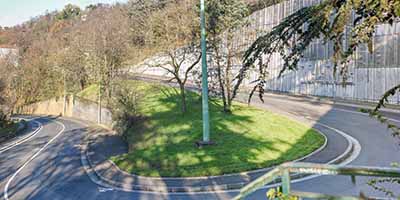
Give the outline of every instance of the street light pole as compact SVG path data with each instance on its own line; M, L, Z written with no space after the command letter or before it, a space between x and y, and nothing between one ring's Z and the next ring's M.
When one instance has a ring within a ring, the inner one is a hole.
M66 69L62 68L63 78L63 88L64 86L63 91L64 95L63 108L63 116L66 116L67 106L67 97L66 82L66 75L65 70Z
M201 6L201 14L200 12L201 18L201 38L202 60L202 104L203 126L203 139L202 143L206 145L210 143L210 133L209 116L208 95L208 82L207 61L206 37L205 20L205 0L200 0Z

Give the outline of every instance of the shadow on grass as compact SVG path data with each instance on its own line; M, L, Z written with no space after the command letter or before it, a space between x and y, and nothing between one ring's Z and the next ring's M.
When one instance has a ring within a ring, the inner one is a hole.
M196 93L187 91L188 112L182 114L180 110L180 95L174 88L158 87L157 98L149 97L143 112L149 116L147 121L134 125L128 134L129 153L122 156L114 155L113 161L123 169L131 173L147 176L161 176L165 177L178 176L204 176L226 174L264 168L298 158L320 146L315 143L315 132L311 129L306 132L302 138L298 138L293 144L276 137L269 138L264 135L253 134L249 124L256 124L251 113L253 108L235 105L233 114L225 114L218 99L210 99L211 139L216 142L216 145L199 149L194 143L202 139L202 122L201 97ZM287 151L282 151L281 146L286 146ZM269 130L265 130L265 134L269 134Z

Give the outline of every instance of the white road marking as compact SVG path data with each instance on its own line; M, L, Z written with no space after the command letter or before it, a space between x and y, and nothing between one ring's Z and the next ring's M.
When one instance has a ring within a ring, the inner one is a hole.
M32 161L38 156L39 156L42 151L44 150L54 141L63 133L65 129L65 125L62 123L58 121L53 121L56 123L62 126L62 130L54 137L48 142L36 153L19 168L8 180L5 186L4 191L4 198L5 200L9 200L8 195L8 189L10 184L17 175Z
M359 142L354 138L348 134L338 129L336 129L325 124L319 122L318 124L323 126L336 132L342 135L345 135L346 138L350 138L354 142L356 147L353 154L342 163L339 165L346 165L352 162L358 157L361 152L361 146ZM217 191L193 192L177 193L173 193L173 195L178 196L192 194L219 194L233 192L240 192L240 189L235 189L231 190ZM112 187L111 185L112 190L127 192L132 192L140 194L159 194L168 195L172 193L164 192L141 191L131 190L122 188ZM306 177L298 179L292 180L291 183L297 183L306 181L314 179L323 176L321 175L311 175ZM369 115L365 113L336 108L331 108L334 110L345 112L362 115L369 116ZM281 184L276 184L268 185L258 188L257 190L267 189L279 186ZM98 182L89 176L94 184L107 186L104 188L110 188L110 186L102 182ZM393 119L391 118L387 118L392 121L400 122L400 120ZM87 126L87 125L81 122L73 120L74 121ZM310 120L314 120L311 117L306 117ZM331 163L332 161L328 162Z
M42 123L38 122L33 119L31 120L33 121L39 125L39 128L38 128L30 134L15 142L11 144L1 148L0 150L0 154L13 148L17 146L30 140L34 137L41 131L43 127Z
M110 191L111 191L115 190L112 188L98 187L99 192L102 193Z
M215 191L193 192L172 193L166 192L160 192L146 191L134 190L123 188L116 187L94 180L93 177L89 176L92 182L105 188L111 188L116 191L120 191L133 193L144 194L157 194L170 195L179 196L191 194L220 194L234 192L239 192L242 190L238 189L226 190ZM334 128L322 123L318 122L318 124L334 131L348 139L355 145L354 151L350 157L346 159L341 163L339 165L341 166L348 165L358 157L361 152L361 146L359 142L354 138L348 134L340 130ZM292 180L291 181L292 185L294 183L302 182L313 179L323 176L324 175L311 175L306 177ZM282 184L278 183L276 184L272 184L266 185L257 189L257 190L267 189L279 186ZM334 162L337 158L327 163L329 164ZM343 156L346 152L339 156L338 158ZM87 169L84 170L88 173Z
M340 166L344 166L349 164L357 158L361 152L362 147L361 146L359 142L354 138L348 134L340 130L334 128L322 123L318 122L317 124L321 125L338 133L344 136L348 136L351 138L349 138L355 145L354 153L342 163L341 162ZM313 179L323 176L324 175L311 175L306 177L298 179L292 180L291 183L297 183L302 182ZM356 114L362 115L365 116L369 116L369 114L360 112L347 110L338 108L331 108L334 110ZM282 185L279 183L276 184L268 185L258 188L257 190L273 188ZM400 120L398 120L391 118L387 119L396 122L400 122ZM310 119L310 117L305 117L306 119ZM235 191L240 192L240 190L232 190ZM332 162L332 161L328 163L328 164ZM312 117L311 120L313 120Z
M55 122L59 124L63 127L61 131L44 146L34 155L22 166L18 169L8 181L5 187L4 192L4 196L5 200L9 200L8 195L8 190L9 186L15 177L33 160L38 156L39 156L42 151L46 149L48 145L49 145L63 133L65 129L65 125L60 122L56 121ZM227 191L223 191L201 192L196 192L195 194L219 193L234 192L238 192L241 190L229 190ZM319 175L314 175L316 176L311 176L299 179L293 180L292 183L295 183L304 181L312 179L319 177ZM346 110L342 109L334 108L334 110L363 115L368 116L368 114L363 113L359 112ZM116 190L122 190L118 188L112 188L108 187L100 188L99 186L99 192L104 192ZM360 152L360 148L355 155L351 156L348 160L346 160L345 164L347 164L351 162L355 159L356 159ZM143 193L160 194L159 192L141 191L135 191L133 192ZM275 185L270 185L259 188L259 190L261 189L265 189L273 187L279 184L273 184ZM393 121L400 122L400 120L389 118L389 120ZM320 124L328 128L335 129L333 128L324 124ZM184 195L186 194L190 194L190 192L188 193L178 193L174 195L180 194ZM24 138L19 141L23 142L27 142L25 141L21 141L25 139L26 138ZM336 130L343 133L342 131L336 129L334 130ZM16 146L20 144L21 143L13 145ZM42 127L41 125L40 130ZM82 121L81 124L83 124Z
M354 152L351 156L341 163L340 162L339 166L344 166L349 164L357 158L361 152L361 147L360 143L356 139L344 132L340 130L334 128L322 123L318 122L317 124L318 124L326 128L330 129L351 140L355 146L354 148ZM303 178L296 179L291 181L291 184L296 183L302 182L313 179L323 176L324 175L311 175ZM277 187L281 185L281 183L276 183L278 184L272 184L266 185L256 190L266 189L269 189L275 187ZM328 162L328 164L330 164L336 160L337 158L333 160ZM338 157L339 158L343 156L343 154ZM237 190L235 191L239 191L241 190Z

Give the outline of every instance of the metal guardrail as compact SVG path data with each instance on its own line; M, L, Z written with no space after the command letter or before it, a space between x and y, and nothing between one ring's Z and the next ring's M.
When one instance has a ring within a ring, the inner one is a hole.
M400 169L396 168L375 167L353 166L343 166L322 164L304 163L298 162L296 163L286 163L270 171L264 175L242 188L240 194L233 199L238 200L243 199L247 196L254 192L258 189L268 184L281 177L282 191L284 195L294 196L302 198L321 199L343 199L350 200L361 199L357 197L347 196L334 196L323 194L306 192L292 191L290 182L291 180L290 173L308 174L323 175L344 175L351 176L354 181L356 176L383 177L400 178Z

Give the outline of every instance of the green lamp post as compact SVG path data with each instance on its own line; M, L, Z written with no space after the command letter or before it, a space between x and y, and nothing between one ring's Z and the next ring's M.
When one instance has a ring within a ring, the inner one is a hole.
M202 60L202 104L203 126L203 139L201 143L200 142L200 146L212 144L210 142L210 132L209 115L208 94L208 82L207 61L207 57L206 36L206 32L205 25L206 27L205 18L205 0L200 0L201 8L200 14L201 16L201 38Z

